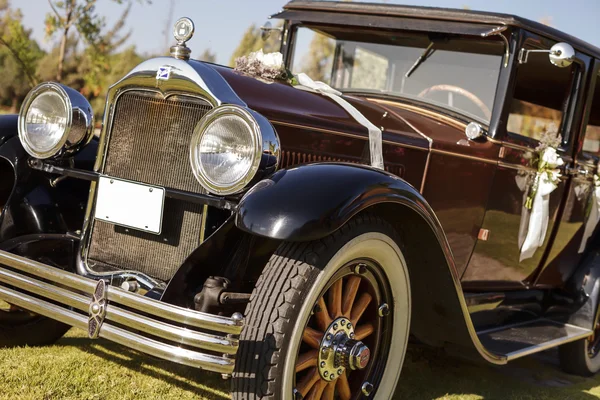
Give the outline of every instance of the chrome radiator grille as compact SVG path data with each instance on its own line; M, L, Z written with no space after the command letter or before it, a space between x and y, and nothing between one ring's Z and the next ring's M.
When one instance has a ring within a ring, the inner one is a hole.
M186 96L172 96L167 99L156 93L140 91L129 91L120 96L115 105L112 127L109 133L104 169L104 174L119 178L192 192L204 192L194 177L189 164L189 145L193 129L198 122L212 107L207 101ZM165 280L170 279L178 267L199 244L202 221L202 205L167 198L165 202L162 234L155 235L120 227L101 221L94 221L88 255L88 263L91 268L95 267L136 270L156 278Z

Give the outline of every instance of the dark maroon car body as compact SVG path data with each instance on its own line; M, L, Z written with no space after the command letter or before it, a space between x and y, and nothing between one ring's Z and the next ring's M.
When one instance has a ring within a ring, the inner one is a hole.
M164 285L148 295L166 304L222 315L240 310L240 304L194 303L194 296L209 277L222 275L236 281L231 291L250 292L263 266L280 241L307 241L325 237L366 209L398 227L411 277L412 313L411 332L419 341L497 364L591 336L596 326L600 271L598 253L600 237L595 233L580 250L593 192L580 189L594 186L599 154L591 127L600 125L599 97L600 49L547 26L513 16L469 11L358 3L293 1L272 17L284 19L281 50L287 67L291 69L297 30L303 27L330 34L340 32L356 40L403 33L427 33L488 41L501 50L499 73L488 122L481 124L485 135L471 140L464 133L472 118L446 107L381 91L346 90L343 97L382 131L384 172L368 166L369 132L334 101L318 93L299 90L285 81L265 81L223 66L190 62L194 69L208 68L220 76L248 107L266 117L278 134L281 146L277 170L266 177L272 184L231 196L216 196L185 186L186 179L195 184L186 159L171 169L180 187L165 185L170 202L185 201L207 214L202 225L202 243L194 247L171 272L157 277ZM30 160L18 143L15 117L0 117L0 249L40 261L56 256L52 263L77 273L82 249L97 240L81 226L89 221L83 210L88 199L88 181L97 181L105 166L92 164L109 144L109 114L115 111L109 99L102 135L71 161ZM549 98L562 100L546 106L557 112L562 141L558 151L564 161L558 186L550 198L548 232L544 243L529 260L519 261L518 233L523 209L523 192L515 182L519 175L536 172L529 160L539 143L536 138L512 132L508 127L515 100L542 105ZM572 66L534 75L520 57L520 49L548 50L558 42L566 42L576 50ZM270 224L285 216L286 228L275 231ZM552 89L559 72L567 90ZM111 239L131 247L123 231ZM99 264L115 254L94 253ZM159 165L147 174L165 174ZM247 259L242 268L232 260ZM58 175L70 178L57 182ZM138 241L155 239L141 236Z

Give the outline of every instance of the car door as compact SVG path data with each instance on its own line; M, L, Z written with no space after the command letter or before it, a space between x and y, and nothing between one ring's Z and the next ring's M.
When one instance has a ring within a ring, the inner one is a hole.
M508 113L505 124L496 136L502 143L498 164L478 241L463 277L463 284L466 289L492 288L503 289L526 287L532 283L546 259L546 253L553 238L553 232L561 216L567 200L572 177L563 171L574 161L571 157L574 139L573 120L577 94L584 68L577 62L566 68L559 68L550 64L547 53L530 53L528 61L517 65L512 94L507 100ZM550 195L548 205L548 226L543 244L529 257L522 258L521 247L528 232L529 212L525 206L536 171L535 164L531 161L546 131L558 130L560 137L559 154L564 163L562 174L556 188ZM548 49L555 43L529 33L520 47L533 50ZM583 223L583 217L575 217L573 229L561 236L562 241L569 242Z
M598 198L592 195L596 189L594 180L600 155L600 88L598 76L600 72L600 65L597 64L591 77L585 103L585 109L583 113L580 134L576 143L575 162L570 167L573 174L573 178L557 232L548 256L536 278L536 287L557 287L567 280L578 265L587 247L588 242L598 225L599 209L598 204L594 204ZM591 64L591 60L586 61Z

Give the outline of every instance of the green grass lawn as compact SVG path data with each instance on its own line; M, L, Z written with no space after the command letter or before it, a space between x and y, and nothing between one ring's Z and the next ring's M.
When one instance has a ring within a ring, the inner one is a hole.
M41 348L0 349L0 399L7 399L169 399L226 399L228 383L217 374L205 373L145 356L115 344L102 340L90 341L82 331L72 330L57 345ZM416 400L435 399L469 400L484 399L600 399L600 377L587 379L572 376L561 373L555 364L555 355L551 353L516 361L507 367L498 367L461 361L417 346L410 346L396 399L412 399Z

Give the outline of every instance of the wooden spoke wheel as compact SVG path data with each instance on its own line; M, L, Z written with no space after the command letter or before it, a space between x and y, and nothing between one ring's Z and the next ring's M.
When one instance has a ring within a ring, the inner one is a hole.
M384 302L383 295L375 273L376 265L366 260L348 263L332 279L327 289L314 305L313 312L303 332L302 341L296 363L296 383L295 390L296 396L308 399L333 399L349 400L357 397L361 393L367 395L371 393L378 378L372 375L371 361L382 356L381 347L390 341L383 335L385 319L389 317L389 304Z
M392 399L404 359L410 324L410 288L407 269L394 229L379 218L361 215L328 237L310 243L282 243L263 270L246 310L246 325L240 337L240 342L232 384L233 399L240 400L272 399L316 399L346 400L362 398Z

